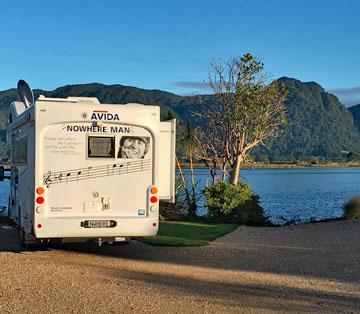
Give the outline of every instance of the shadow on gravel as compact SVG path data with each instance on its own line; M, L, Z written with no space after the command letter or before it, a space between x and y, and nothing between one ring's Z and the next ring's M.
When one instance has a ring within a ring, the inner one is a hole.
M16 229L10 229L6 230L2 228L2 225L0 225L0 252L12 252L17 253L21 252L21 248L19 243L18 230Z
M1 224L0 226L0 252L7 252L20 253L26 251L48 251L49 249L47 246L40 244L33 245L28 247L25 249L22 248L20 244L20 237L19 233L18 228L6 229L2 228Z
M350 313L359 306L360 298L344 293L318 291L291 287L288 286L248 284L211 281L207 280L182 277L181 274L177 276L137 271L126 270L121 272L118 271L108 272L112 278L117 278L120 282L125 278L151 285L155 283L157 287L161 286L164 290L173 289L180 293L205 296L221 304L229 306L240 306L243 308L253 308L283 312L285 303L287 312L295 312L310 313L314 311L314 307L324 310L328 309L332 312L341 312Z
M123 258L130 260L136 260L196 266L220 269L251 271L293 275L308 276L343 282L360 283L360 268L359 264L360 258L360 221L343 221L318 224L270 228L242 227L204 247L156 247L147 245L137 241L133 241L127 246L82 246L78 247L73 245L64 247L65 250L87 253L104 256Z
M278 274L284 274L300 276L308 276L343 282L360 282L360 268L359 264L360 258L359 242L360 236L360 222L336 222L310 225L269 228L242 227L207 246L201 247L154 247L138 241L133 241L128 245L104 245L100 247L94 244L72 244L50 245L49 250L54 249L58 250L103 256L129 260L146 261L161 263L196 266L219 269L264 272ZM0 252L21 252L16 231L5 231L0 229Z

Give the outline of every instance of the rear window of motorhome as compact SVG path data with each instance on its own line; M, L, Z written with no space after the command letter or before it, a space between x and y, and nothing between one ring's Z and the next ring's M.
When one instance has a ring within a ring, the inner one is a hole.
M89 136L88 139L88 157L93 158L115 158L115 137L107 137L93 136Z

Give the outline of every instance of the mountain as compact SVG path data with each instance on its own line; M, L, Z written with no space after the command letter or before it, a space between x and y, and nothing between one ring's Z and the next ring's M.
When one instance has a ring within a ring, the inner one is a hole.
M289 94L288 98L285 103L287 113L288 123L283 129L283 134L278 138L265 141L266 147L258 147L252 151L252 155L255 160L268 161L285 161L321 159L332 160L344 159L349 152L360 152L360 134L353 121L351 113L340 102L336 96L327 92L318 84L314 82L304 82L291 78L284 77L277 80L281 83L284 84ZM174 110L184 119L193 119L190 113L197 110L202 106L206 105L206 103L214 100L213 96L208 96L202 104L190 104L177 106Z
M162 110L164 113L173 109L169 108L184 101L185 97L178 96L174 94L158 90L147 90L133 87L118 85L107 85L96 83L87 84L67 85L56 89L52 91L47 91L35 89L33 92L36 99L41 94L47 97L54 97L65 98L69 96L88 97L97 97L101 103L125 103L136 102L146 104L153 104L160 105ZM17 89L11 89L1 92L0 93L0 128L3 128L2 120L4 112L8 109L9 104L14 100L18 100Z
M345 152L360 152L360 134L353 122L352 115L339 101L335 96L324 91L322 87L314 82L303 83L295 79L285 77L278 80L286 86L289 94L286 104L289 123L284 128L282 136L276 139L270 140L266 143L267 148L258 148L252 152L255 159L277 161L318 158L327 159L337 159L343 157ZM198 101L199 97L181 96L158 90L148 90L119 85L106 85L97 83L87 84L69 85L58 88L52 91L34 90L35 97L42 94L48 97L65 97L70 96L97 97L101 103L126 103L133 102L160 105L162 114L170 112L175 113L183 123L188 118L194 125L197 122L191 113L216 100L213 95L205 95L201 97L202 101ZM8 106L12 101L18 99L16 88L0 92L0 129L5 129Z
M271 150L268 151L263 148L257 149L256 153L259 158L260 153L266 155L272 160L285 160L317 158L326 159L336 159L343 158L345 152L360 152L360 134L353 121L351 113L340 103L337 97L332 94L328 93L318 84L314 82L303 83L295 79L283 77L278 80L285 85L289 95L286 104L287 112L289 123L285 128L282 136L267 143Z
M360 104L358 104L347 108L350 112L352 114L354 123L360 131Z

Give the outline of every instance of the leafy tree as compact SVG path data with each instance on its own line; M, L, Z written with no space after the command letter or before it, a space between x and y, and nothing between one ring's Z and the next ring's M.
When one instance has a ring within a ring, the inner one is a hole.
M283 86L275 81L268 83L268 76L263 73L264 67L260 60L248 53L239 58L231 58L225 63L212 62L209 83L217 100L209 105L204 109L195 113L200 119L204 119L200 132L199 138L201 143L200 158L209 162L214 161L219 165L223 173L222 180L226 178L227 166L231 168L229 181L234 185L238 184L240 168L253 148L264 143L264 139L277 137L281 131L281 126L286 122L284 102L287 95Z

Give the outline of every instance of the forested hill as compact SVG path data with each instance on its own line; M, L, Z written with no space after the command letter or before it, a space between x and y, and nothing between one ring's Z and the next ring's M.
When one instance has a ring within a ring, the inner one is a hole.
M67 85L56 89L52 91L47 91L35 89L34 94L36 99L41 94L47 96L45 97L65 98L69 96L88 97L97 97L101 103L113 103L122 104L136 102L146 104L151 104L160 105L163 112L170 110L170 107L175 106L180 103L186 102L188 97L178 96L174 94L158 90L147 90L133 87L118 85L107 85L96 83L87 84ZM4 128L4 114L13 100L18 100L18 96L16 88L0 92L0 128Z
M279 138L268 142L267 146L271 149L258 149L253 153L256 159L279 161L297 159L309 159L313 157L318 157L328 159L338 158L344 156L344 152L360 152L360 134L353 122L351 114L338 100L334 95L325 92L321 86L313 82L303 83L297 80L288 78L282 78L278 80L287 86L289 97L286 103L289 120L289 124L285 127L283 135ZM162 113L169 111L174 111L183 122L187 119L193 120L191 112L208 103L214 101L214 97L209 95L202 97L203 101L200 106L196 97L185 97L158 90L147 90L119 85L106 85L93 83L91 84L68 85L56 89L52 91L34 90L35 97L42 94L48 97L65 97L69 96L96 97L103 103L124 103L135 102L147 104L156 104L161 106ZM0 92L0 129L4 129L9 104L14 100L18 99L16 89L9 90Z
M351 112L351 113L353 117L354 123L360 131L360 104L346 108Z
M314 82L303 83L298 80L284 77L278 80L285 85L289 94L286 104L288 114L289 124L285 127L283 135L279 138L271 141L268 144L270 150L261 149L256 151L256 156L262 159L268 157L272 160L308 159L312 157L318 157L326 159L337 159L345 156L347 152L360 152L360 135L359 131L354 124L351 113L340 103L337 97L327 92L318 84Z

